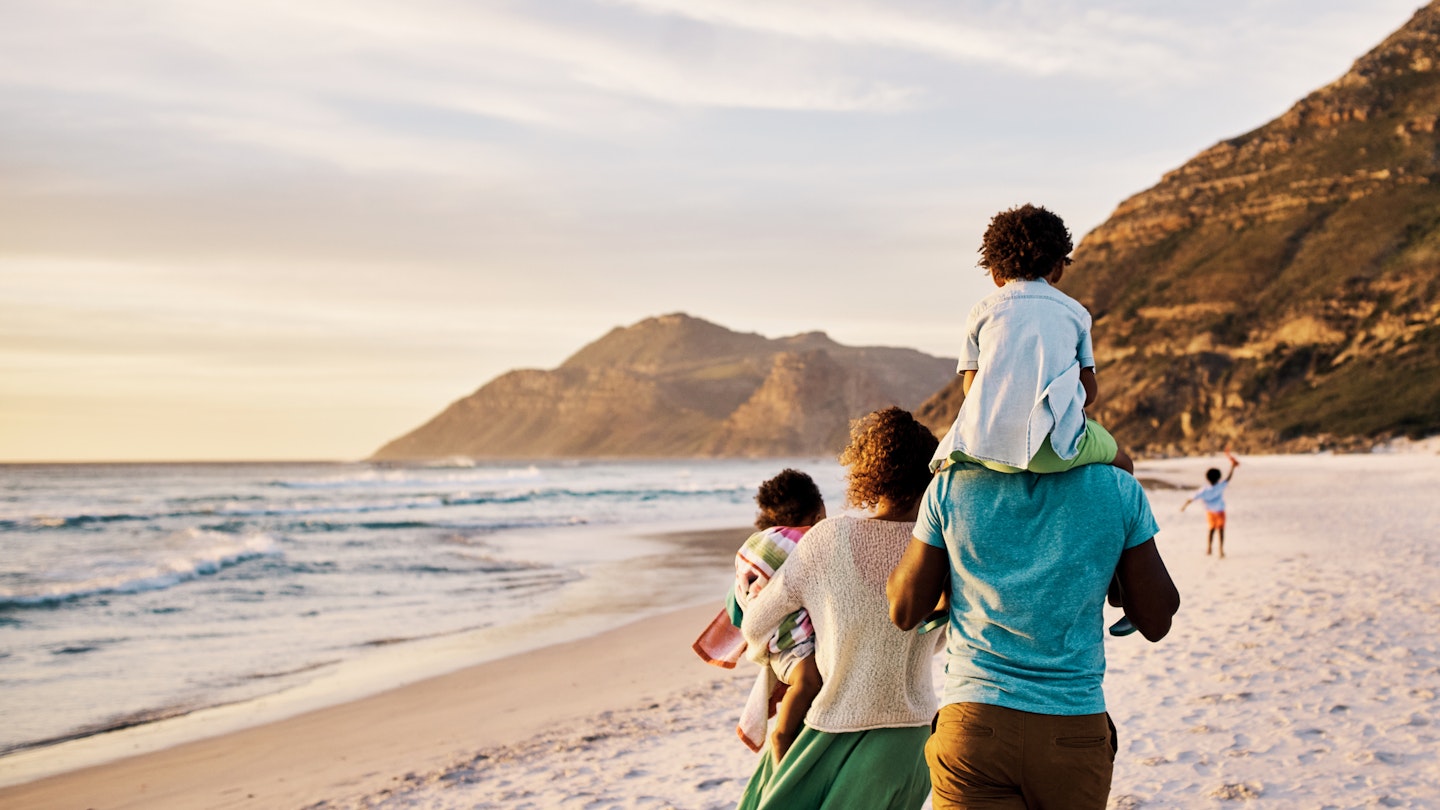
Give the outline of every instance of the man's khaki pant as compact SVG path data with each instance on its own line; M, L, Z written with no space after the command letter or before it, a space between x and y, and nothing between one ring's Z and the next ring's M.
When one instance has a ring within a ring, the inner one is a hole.
M938 714L925 751L933 786L933 806L936 810L1004 808L1008 810L1103 810L1108 800L1116 742L1114 728L1107 714L1064 716L1035 714L987 704L964 703L944 705Z

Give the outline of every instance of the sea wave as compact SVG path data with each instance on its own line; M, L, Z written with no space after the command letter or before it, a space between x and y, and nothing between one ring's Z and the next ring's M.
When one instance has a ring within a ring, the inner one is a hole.
M598 487L594 488L515 486L510 487L481 490L424 491L405 493L376 493L361 502L339 495L310 499L300 498L290 503L272 501L257 503L252 499L217 500L219 504L202 508L163 509L147 512L87 513L0 518L0 531L37 531L87 529L96 530L113 523L200 518L224 518L240 520L260 518L297 518L445 509L459 507L523 505L527 503L548 504L565 501L589 502L607 500L643 503L669 499L682 500L698 498L748 496L753 486Z
M374 469L317 478L273 480L271 486L289 489L321 490L330 489L428 487L440 484L487 484L522 481L539 481L545 478L544 473L535 465L522 468L484 468L456 465L446 465L414 468Z
M168 556L139 562L124 572L77 580L29 582L13 587L0 587L0 608L46 606L94 595L164 590L197 577L214 574L225 568L259 557L280 557L283 553L280 543L268 534L256 533L243 537L192 529L183 533L186 548L171 549Z

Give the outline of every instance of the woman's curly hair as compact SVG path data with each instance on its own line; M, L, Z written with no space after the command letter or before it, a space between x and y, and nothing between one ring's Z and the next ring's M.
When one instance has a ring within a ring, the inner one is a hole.
M1068 255L1073 247L1071 235L1061 218L1044 207L1027 204L998 213L991 220L982 240L980 267L987 269L994 279L1004 282L1019 279L1033 280L1048 276L1060 262L1069 263Z
M896 504L910 505L923 494L932 477L927 466L939 443L930 429L919 423L909 412L897 407L889 407L869 414L852 422L850 443L840 455L839 462L848 469L847 505L862 509L874 509L884 498Z
M809 525L823 508L823 499L817 486L808 474L788 468L760 485L755 500L760 510L755 521L755 528L762 530L776 526L793 527Z

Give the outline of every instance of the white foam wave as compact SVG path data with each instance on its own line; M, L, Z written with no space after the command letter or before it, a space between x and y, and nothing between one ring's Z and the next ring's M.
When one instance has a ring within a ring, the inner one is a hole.
M448 464L444 466L414 468L370 469L352 473L309 479L277 481L280 486L299 489L344 489L374 487L427 487L446 484L472 484L511 483L519 481L542 481L546 476L536 465L519 468L484 468Z
M191 528L180 535L177 548L166 549L168 553L134 563L121 572L76 580L64 579L27 583L14 588L0 587L0 605L19 606L49 604L92 595L116 593L135 593L166 589L197 577L216 573L226 567L259 557L277 557L283 554L279 541L267 534L256 533L241 537Z

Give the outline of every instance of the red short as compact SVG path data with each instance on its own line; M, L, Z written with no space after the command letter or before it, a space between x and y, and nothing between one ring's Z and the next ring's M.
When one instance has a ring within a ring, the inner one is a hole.
M1207 511L1208 524L1208 528L1213 529L1221 529L1225 528L1226 522L1226 514L1224 511L1216 512L1211 512Z

